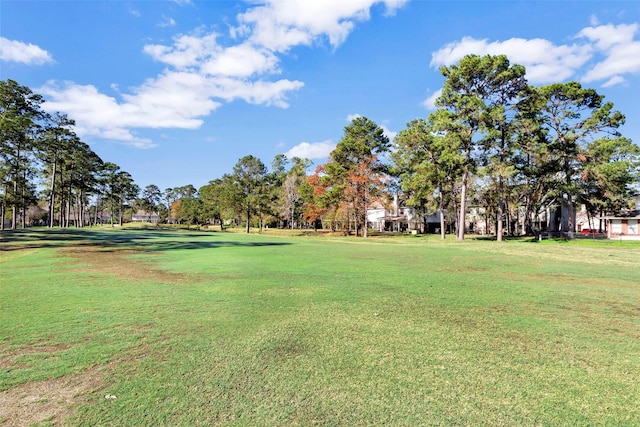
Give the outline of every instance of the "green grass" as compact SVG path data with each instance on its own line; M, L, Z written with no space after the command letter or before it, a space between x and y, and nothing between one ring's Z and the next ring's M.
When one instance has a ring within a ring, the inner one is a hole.
M0 391L11 392L21 385L100 369L102 384L83 395L68 425L346 425L640 425L640 243L597 241L564 242L515 240L502 243L478 240L441 242L437 236L402 236L368 239L329 237L278 236L272 229L262 235L252 234L145 229L3 232L0 265ZM117 395L117 400L104 399L105 394Z

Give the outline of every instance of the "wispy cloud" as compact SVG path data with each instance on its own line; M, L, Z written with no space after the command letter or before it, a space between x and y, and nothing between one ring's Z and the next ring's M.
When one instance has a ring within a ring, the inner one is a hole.
M14 62L23 63L29 65L41 65L55 62L51 54L45 50L34 44L8 39L4 37L0 37L0 60L10 62Z
M176 25L176 21L171 17L168 17L163 15L162 20L158 25L160 27L172 27Z

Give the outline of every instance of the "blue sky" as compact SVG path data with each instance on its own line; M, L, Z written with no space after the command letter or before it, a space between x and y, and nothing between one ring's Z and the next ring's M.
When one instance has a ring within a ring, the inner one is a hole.
M199 187L230 171L239 158L252 153L268 166L276 154L311 158L315 164L324 163L352 117L363 114L383 127L391 138L411 120L427 116L444 81L437 68L455 63L466 54L507 54L512 63L525 64L529 81L538 85L576 80L599 91L628 117L622 133L638 144L640 137L640 1L460 1L398 0L110 1L59 1L1 0L0 5L0 79L13 79L46 97L45 110L64 112L77 121L76 132L106 161L114 162L132 174L138 186L157 185L162 189L190 184Z

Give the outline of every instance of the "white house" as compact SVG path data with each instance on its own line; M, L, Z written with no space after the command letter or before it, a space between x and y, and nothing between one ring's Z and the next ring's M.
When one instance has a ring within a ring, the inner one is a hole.
M159 221L159 214L155 212L147 212L143 210L138 210L137 212L132 215L132 222L145 222L158 223Z
M381 203L377 202L373 203L367 210L368 226L373 229L380 231L402 232L412 230L419 230L423 232L430 230L424 230L424 224L416 213L415 209L411 207L402 206L397 196L394 196L394 200L389 206L385 206ZM439 212L428 216L426 221L428 225L433 224L432 231L436 231L436 224L439 229L440 219Z

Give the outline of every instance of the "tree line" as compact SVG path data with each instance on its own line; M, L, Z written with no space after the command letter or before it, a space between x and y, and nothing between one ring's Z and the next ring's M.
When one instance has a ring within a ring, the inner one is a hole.
M626 118L593 89L583 88L577 81L537 87L527 83L525 67L510 63L506 55L467 56L455 65L440 68L445 81L434 111L426 118L413 120L390 142L381 127L367 117L357 117L349 124L328 161L309 173L310 160L277 155L269 168L252 154L239 159L232 171L196 190L192 185L161 190L155 184L139 189L128 174L112 163L104 162L72 132L74 121L62 114L47 115L39 108L43 98L11 80L0 82L2 101L0 113L0 169L2 218L10 217L14 229L21 220L24 227L25 210L38 202L47 204L46 225L68 226L71 217L78 225L101 221L100 212L108 211L111 223L122 222L126 208L158 213L161 221L191 224L243 225L248 232L251 226L328 228L367 237L368 230L367 210L373 205L388 206L393 195L414 209L426 227L427 216L438 211L442 236L450 228L463 240L469 206L480 209L500 241L504 234L531 234L540 229L538 217L552 206L564 206L567 213L559 231L574 231L576 206L584 205L593 218L625 210L640 180L640 148L618 132Z
M130 174L113 163L103 161L87 144L80 140L73 130L75 122L66 115L61 113L49 114L42 110L43 97L12 80L0 81L0 210L1 226L4 230L6 217L11 220L10 228L25 227L29 215L44 224L66 227L72 223L79 226L92 221L87 217L90 198L95 198L93 222L97 221L97 204L108 204L113 212L122 211L127 200L139 191ZM45 204L44 212L32 212L28 215L28 209Z

